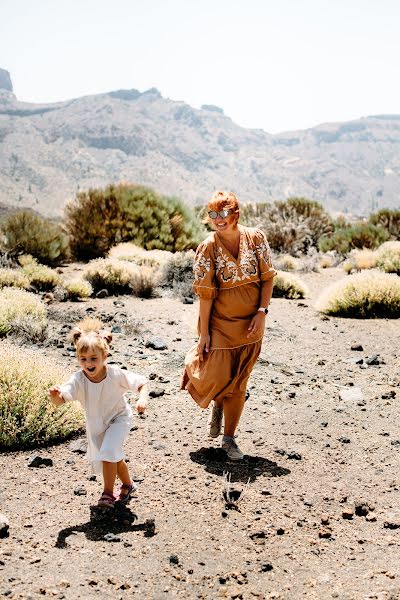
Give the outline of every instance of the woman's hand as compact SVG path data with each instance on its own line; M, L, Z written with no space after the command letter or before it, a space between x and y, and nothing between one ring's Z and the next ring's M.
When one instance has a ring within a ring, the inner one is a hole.
M60 405L64 403L65 401L60 390L59 386L54 386L50 388L48 392L52 402L56 405Z
M207 334L201 334L198 343L197 348L199 356L200 361L203 361L204 357L204 351L208 353L209 352L210 342L210 336L207 332Z
M249 333L248 332L247 338L253 338L262 335L264 330L265 324L265 320L266 316L264 312L259 311L253 316L252 320L248 329Z

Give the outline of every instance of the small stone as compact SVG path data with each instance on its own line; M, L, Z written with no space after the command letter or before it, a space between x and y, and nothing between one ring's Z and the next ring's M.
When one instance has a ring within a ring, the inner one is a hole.
M74 495L80 496L84 496L87 495L87 490L82 487L77 487L79 488L74 489Z
M42 467L53 466L53 462L52 459L48 458L41 457L40 455L34 455L29 458L28 463L28 467L33 468L38 468Z
M325 514L321 515L321 524L326 525L330 524L329 523L329 516L328 514Z
M319 534L319 538L326 539L330 538L332 534L332 532L330 529L326 528L321 528L319 531L318 536Z
M182 301L185 305L186 304L190 305L194 303L194 299L191 297L184 297Z
M338 438L338 441L342 443L343 444L349 444L351 442L350 438L349 438L345 436L340 436L342 437Z
M363 346L361 344L357 343L353 343L351 346L351 350L354 351L363 351Z
M112 585L116 585L117 583L117 581L115 577L113 576L109 576L107 580L108 583Z
M100 299L104 298L109 296L109 293L107 289L101 289L101 290L97 292L95 296Z
M9 533L9 521L7 517L4 514L0 513L0 538L3 538L8 537Z
M172 564L178 565L179 563L179 557L175 554L171 554L169 558L169 562Z
M369 502L361 501L357 501L355 504L355 514L358 516L367 516L367 515L373 508L367 503Z
M121 540L121 539L118 535L111 533L106 533L103 538L105 541L112 542L120 542Z
M145 346L147 348L151 348L155 350L164 350L168 349L168 345L160 338L153 338L146 341Z
M277 535L284 535L285 531L283 528L278 528L276 532Z
M341 400L346 401L352 402L356 402L364 399L364 397L361 388L354 386L353 387L341 389L339 392L339 396Z
M287 453L287 458L290 459L298 460L302 460L302 457L300 453L294 450L289 450Z
M149 391L149 397L152 398L162 397L165 393L165 388L157 387Z
M380 356L376 354L365 358L365 363L368 365L376 365L385 364L383 360L378 357Z
M400 439L396 439L391 441L391 445L395 447L400 447Z
M263 572L267 572L273 570L273 565L270 563L263 563L260 568L260 571Z
M345 508L342 512L342 518L345 519L350 520L353 518L354 514L354 512L352 508Z
M113 325L111 329L111 332L114 333L121 333L122 329L120 325Z

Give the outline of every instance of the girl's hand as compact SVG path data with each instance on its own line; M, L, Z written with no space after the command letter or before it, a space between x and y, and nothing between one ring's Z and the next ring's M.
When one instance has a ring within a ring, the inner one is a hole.
M201 334L198 343L197 348L199 356L200 361L203 361L204 355L204 351L208 353L209 352L210 342L210 335L208 334Z
M139 395L139 397L136 403L135 407L137 411L139 414L143 414L145 411L147 407L148 401L148 385L147 383L143 385L142 385L138 391Z
M266 316L264 312L259 311L253 316L252 320L248 329L249 333L248 332L247 338L253 338L263 334L264 329L265 325L265 320Z
M60 386L54 386L49 389L49 392L48 392L52 402L56 405L59 405L64 403L65 401L60 390Z

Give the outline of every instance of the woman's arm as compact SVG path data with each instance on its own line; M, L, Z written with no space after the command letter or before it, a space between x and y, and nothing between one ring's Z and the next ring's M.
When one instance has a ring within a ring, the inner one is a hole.
M213 304L213 299L208 299L200 298L199 319L200 317L200 335L198 343L198 348L199 358L201 362L203 359L203 353L209 351L210 343L209 324L210 316Z
M248 332L247 338L258 337L262 332L265 325L266 313L259 311L253 316L252 320L248 329L249 333ZM268 308L272 296L273 286L273 278L261 282L260 299L260 307Z

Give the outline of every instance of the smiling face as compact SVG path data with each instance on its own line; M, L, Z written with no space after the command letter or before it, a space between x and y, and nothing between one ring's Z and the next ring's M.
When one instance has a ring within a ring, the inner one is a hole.
M214 220L209 217L211 224L215 230L223 235L231 235L237 228L239 217L239 204L235 195L231 192L215 192L211 200L208 204L208 212L213 211L217 213L227 209L230 213L225 217L218 214Z
M89 348L83 352L83 350L78 353L78 361L84 373L91 382L98 382L105 378L106 374L106 357L100 348Z
M236 229L238 219L237 214L231 212L227 217L221 217L219 213L215 219L211 219L213 227L216 231L223 234L226 233L230 233ZM223 207L226 208L228 207Z

